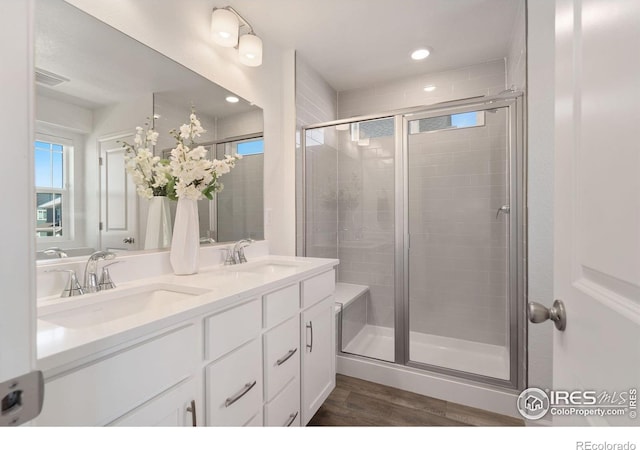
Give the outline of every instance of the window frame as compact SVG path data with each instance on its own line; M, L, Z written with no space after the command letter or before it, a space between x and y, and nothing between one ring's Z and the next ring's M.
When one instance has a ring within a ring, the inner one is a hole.
M36 210L35 215L36 216L35 231L36 243L60 243L73 241L74 237L73 223L74 205L72 183L72 163L74 146L72 139L67 138L57 135L37 132L33 144L34 160L36 151L35 146L36 142L42 142L53 145L62 145L62 188L46 187L37 186L35 180L35 164L34 167L34 195L43 194L60 194L62 207L62 236L42 236L38 235L37 222L37 203L35 206Z

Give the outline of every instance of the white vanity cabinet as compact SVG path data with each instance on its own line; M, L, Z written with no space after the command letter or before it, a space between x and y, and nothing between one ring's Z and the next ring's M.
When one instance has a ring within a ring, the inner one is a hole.
M202 402L196 399L197 386L194 378L190 378L158 396L117 420L109 424L109 426L131 426L135 427L144 426L174 427L191 426L200 426L203 414Z
M303 304L307 307L302 312L301 328L302 344L302 387L301 391L302 399L302 419L304 424L308 423L335 387L335 372L336 374L334 299L333 295L335 288L335 274L333 270L302 282Z
M141 407L147 410L130 423L139 424L147 417L146 426L161 422L173 412L183 409L185 404L195 400L197 406L201 402L196 383L190 382L196 373L198 362L198 334L196 325L189 323L161 334L131 345L94 361L70 369L46 381L43 408L35 423L40 426L100 426L109 424ZM181 384L178 395L170 395L159 402L160 396ZM177 414L176 425L186 422L181 414ZM155 406L146 409L146 404Z
M301 274L297 279L265 285L264 292L238 298L223 308L216 308L214 302L189 319L130 342L123 342L113 348L52 370L46 375L44 409L35 424L45 426L65 425L70 426L302 426L307 424L335 386L335 322L333 318L333 293L335 286L335 270L312 275Z

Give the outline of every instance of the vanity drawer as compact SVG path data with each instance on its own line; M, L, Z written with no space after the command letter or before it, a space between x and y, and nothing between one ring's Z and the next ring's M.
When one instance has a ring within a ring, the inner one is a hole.
M309 279L303 281L302 284L303 300L303 308L306 308L316 303L333 294L335 290L335 270L331 270Z
M207 424L211 426L241 426L245 424L261 409L263 389L262 382L262 356L260 339L256 339L247 344L206 368L206 388Z
M290 286L263 296L263 300L265 315L265 328L269 328L292 316L298 312L300 305L300 292L299 283Z
M299 378L295 378L287 386L275 399L267 404L265 408L266 414L265 426L275 426L279 427L286 426L300 426L300 389Z
M189 325L137 345L45 383L45 398L42 413L35 421L38 426L102 426L116 419L192 375L195 370L198 359L197 348L199 339L194 326Z
M247 427L263 427L263 414L261 410L243 426Z
M264 337L265 372L266 398L268 400L272 399L291 379L298 376L300 371L300 337L299 316L297 315L284 323L266 333Z
M222 312L205 319L206 340L205 345L206 359L211 360L215 360L234 349L256 337L261 333L262 325L262 313L261 302L257 299L244 304Z

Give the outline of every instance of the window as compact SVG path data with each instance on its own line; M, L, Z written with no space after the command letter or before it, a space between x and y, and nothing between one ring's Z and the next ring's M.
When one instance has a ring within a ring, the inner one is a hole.
M264 154L264 142L262 138L257 139L245 141L237 143L236 149L236 153L240 155L245 156L260 154Z
M68 209L68 192L66 180L66 171L67 155L69 147L57 140L44 139L35 141L35 165L36 211L36 237L41 238L69 238L67 226L69 213Z
M409 122L409 133L414 134L445 130L484 126L485 124L485 111L473 111L471 112L463 113L413 120Z

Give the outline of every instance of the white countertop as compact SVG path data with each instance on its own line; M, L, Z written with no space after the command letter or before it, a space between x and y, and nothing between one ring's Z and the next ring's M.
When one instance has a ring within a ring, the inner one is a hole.
M46 371L79 361L115 348L127 342L158 331L205 313L221 310L259 293L277 289L298 280L330 269L340 262L334 259L290 257L269 255L258 258L240 266L224 266L218 265L200 268L199 273L187 276L165 275L119 284L114 290L63 299L56 296L41 299L38 308L37 333L38 369ZM172 303L164 303L152 308L145 308L128 316L91 326L71 328L39 319L57 311L86 305L106 295L117 297L118 292L154 284L195 288L194 292L206 292ZM272 273L259 273L248 270L270 261L295 264Z

